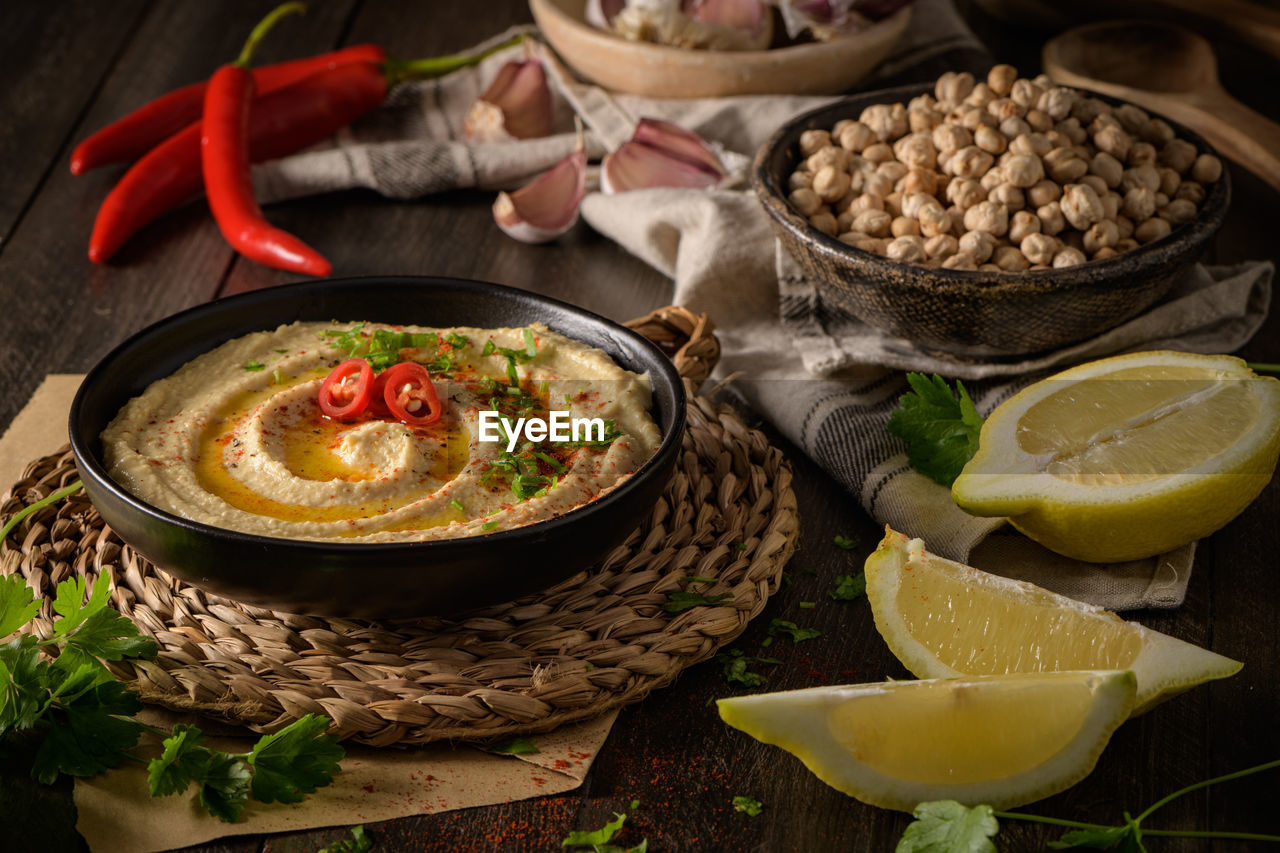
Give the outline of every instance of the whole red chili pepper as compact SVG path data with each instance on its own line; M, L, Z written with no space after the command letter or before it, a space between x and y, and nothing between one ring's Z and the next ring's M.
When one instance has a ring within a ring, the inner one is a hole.
M76 176L99 166L136 159L173 134L200 119L208 82L200 82L183 87L156 98L120 119L105 126L78 144L71 154L70 169ZM264 66L252 71L258 93L265 94L292 84L309 75L341 65L362 62L383 63L386 59L385 49L375 44L360 44L305 58Z
M383 103L388 86L382 69L370 63L355 63L323 71L254 100L249 118L249 158L254 163L282 157L320 141ZM89 259L99 263L107 261L135 232L165 212L197 196L203 189L201 158L201 123L195 122L162 143L132 166L108 195L100 207L89 244Z
M255 92L254 78L248 68L250 57L258 42L280 17L304 10L302 3L286 3L273 11L255 28L236 62L219 68L210 79L206 93L202 121L202 173L210 207L224 237L231 246L245 256L266 266L318 276L328 276L332 266L325 258L298 238L268 223L254 196L250 175L249 118Z

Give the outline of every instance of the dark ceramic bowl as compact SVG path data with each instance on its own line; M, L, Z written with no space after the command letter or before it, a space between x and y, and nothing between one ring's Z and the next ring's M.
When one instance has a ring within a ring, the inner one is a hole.
M404 277L330 280L278 287L213 302L179 313L141 331L111 352L89 373L74 400L70 417L70 441L88 494L110 527L145 557L180 578L213 593L247 603L290 612L367 618L441 615L504 601L547 587L590 565L624 539L658 500L677 459L685 424L685 392L672 362L644 337L604 318L556 300L493 284L453 279ZM653 388L653 415L664 437L655 455L628 480L607 495L552 520L469 538L410 543L348 544L294 540L246 534L180 518L140 500L107 476L99 435L123 405L152 383L229 338L299 320L327 321L332 319L430 325L522 326L539 321L569 337L601 349L627 370L649 373Z
M1052 349L1093 337L1132 318L1164 296L1180 272L1197 261L1223 222L1231 199L1228 172L1211 185L1195 219L1173 230L1169 236L1111 258L1067 268L1014 273L950 270L900 262L846 244L815 229L786 202L788 178L799 160L798 139L806 129L829 129L840 119L855 118L871 104L905 102L934 88L929 83L860 94L803 114L783 125L759 150L752 169L753 186L783 244L827 300L871 325L934 351L964 359L1022 355ZM1179 137L1193 142L1201 152L1216 153L1206 141L1188 129L1167 119ZM1089 91L1091 95L1113 104L1124 103Z

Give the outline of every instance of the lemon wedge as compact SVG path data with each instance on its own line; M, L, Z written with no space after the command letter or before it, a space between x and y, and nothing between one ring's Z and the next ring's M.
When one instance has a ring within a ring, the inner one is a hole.
M1010 676L990 676L821 687L718 700L719 715L730 725L795 755L824 782L868 804L907 811L924 801L953 799L970 806L985 802L998 809L1025 804L1058 792L1078 782L1091 771L1114 730L1128 717L1135 697L1135 677L1128 671L1079 671Z
M1133 670L1137 681L1135 714L1195 685L1233 675L1241 669L1241 663L1118 617L1112 612L1053 593L1035 585L995 575L927 553L923 542L886 528L886 535L865 563L866 591L878 631L896 657L917 677L930 678L1095 669Z
M952 485L952 497L963 510L979 516L1006 516L1018 530L1056 552L1088 562L1117 562L1160 554L1214 532L1242 512L1271 479L1280 450L1280 380L1255 375L1239 358L1160 351L1119 356L1081 365L1034 384L999 406L982 425L978 451Z

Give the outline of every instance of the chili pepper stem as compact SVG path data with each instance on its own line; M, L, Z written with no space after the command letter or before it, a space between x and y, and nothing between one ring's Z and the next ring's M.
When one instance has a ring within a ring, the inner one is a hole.
M407 60L388 56L385 65L388 89L406 80L430 79L442 76L458 69L475 64L496 53L523 42L526 37L521 34L477 54L456 54L412 60Z
M253 54L260 43L280 19L292 14L303 14L306 10L305 4L300 2L287 2L275 8L254 27L244 45L240 54L233 64L242 68L248 68Z

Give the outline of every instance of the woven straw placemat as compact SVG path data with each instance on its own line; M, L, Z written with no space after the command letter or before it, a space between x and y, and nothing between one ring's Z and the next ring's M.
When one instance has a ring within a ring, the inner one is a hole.
M163 572L122 542L104 523L83 492L30 516L1 545L0 573L21 573L46 604L31 630L46 636L53 624L50 603L58 582L76 573L91 578L108 569L116 582L111 603L161 645L158 658L110 664L145 701L180 711L193 711L265 733L309 712L327 714L342 737L373 745L421 744L444 739L477 740L540 732L638 700L735 638L775 591L798 538L798 517L788 464L760 432L748 429L731 409L691 393L682 454L664 495L628 539L594 567L540 593L447 619L365 621L294 615L256 608L206 593ZM708 319L668 307L630 324L672 355L691 391L708 376L720 351ZM69 451L32 462L0 506L0 522L78 477ZM676 613L665 611L669 593L688 589L727 599ZM715 580L690 584L689 576Z

